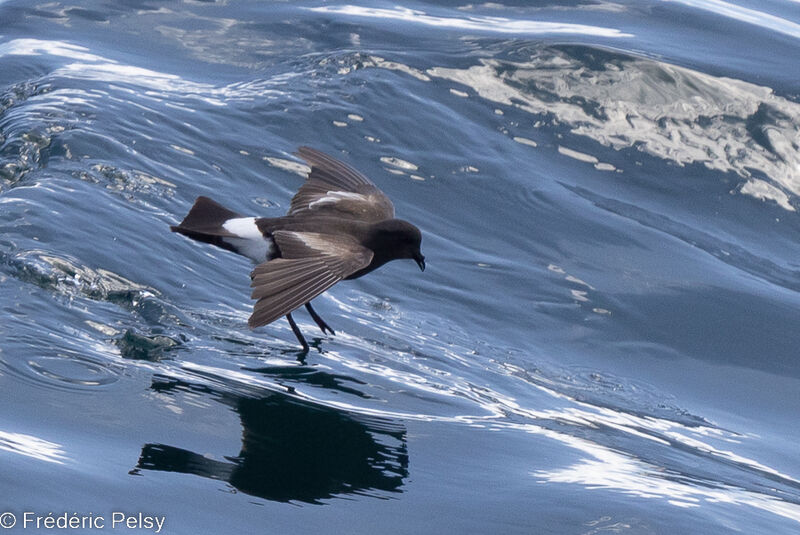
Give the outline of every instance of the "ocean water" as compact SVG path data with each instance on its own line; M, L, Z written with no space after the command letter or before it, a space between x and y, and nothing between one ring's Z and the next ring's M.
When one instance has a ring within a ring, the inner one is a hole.
M288 533L787 534L800 532L800 9L797 0L594 0L398 3L129 0L0 0L0 508L15 532L53 532L25 521L25 515L105 519L104 525L70 530L154 533L156 528L111 526L113 512L164 518L161 533ZM280 216L303 180L304 169L293 153L302 144L329 152L365 172L393 199L398 215L420 226L428 269L422 274L412 262L393 262L362 279L339 284L314 303L338 334L324 337L303 310L295 316L314 347L304 359L285 320L250 331L249 261L168 232L202 194L246 215Z

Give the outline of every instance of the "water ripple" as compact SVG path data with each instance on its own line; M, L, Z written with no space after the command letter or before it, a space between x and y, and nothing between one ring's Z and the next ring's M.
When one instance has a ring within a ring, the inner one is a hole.
M391 9L385 8L375 8L351 5L326 6L306 8L311 11L348 17L374 18L382 20L402 21L409 23L438 28L505 34L533 35L538 34L575 34L611 38L634 37L629 33L625 33L617 29L570 23L512 19L502 17L474 16L463 17L430 15L423 11L406 8L399 6Z
M718 15L731 18L735 20L765 28L796 38L800 38L800 25L784 18L773 15L767 12L749 8L720 0L663 0L663 1L683 4L694 8L708 11Z
M697 163L722 172L733 171L745 180L738 189L743 193L773 200L786 210L795 211L800 188L800 157L795 149L800 143L800 127L790 118L800 116L800 105L774 94L772 89L733 79L718 77L661 62L597 49L567 46L535 49L527 60L480 59L479 64L463 69L434 67L426 71L429 76L462 83L490 102L519 108L548 123L565 125L573 134L586 137L615 150L632 148L682 165Z

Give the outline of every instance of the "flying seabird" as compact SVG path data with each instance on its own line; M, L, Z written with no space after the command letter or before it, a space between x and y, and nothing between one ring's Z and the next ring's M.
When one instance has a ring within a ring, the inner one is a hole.
M285 216L274 218L245 217L204 196L198 197L190 211L180 224L170 227L172 231L204 243L209 243L249 258L258 264L251 273L252 298L257 300L248 322L251 328L267 325L282 316L286 317L305 353L310 349L292 316L292 311L304 305L323 333L336 334L312 307L310 301L340 281L358 278L394 259L413 259L424 272L425 259L420 250L421 234L418 228L409 222L395 218L394 207L389 198L364 175L343 162L312 148L302 146L296 154L312 167L306 180L291 201L290 208Z

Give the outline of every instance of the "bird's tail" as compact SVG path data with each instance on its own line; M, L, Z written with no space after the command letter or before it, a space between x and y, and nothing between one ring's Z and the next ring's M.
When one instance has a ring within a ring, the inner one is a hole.
M192 208L180 224L170 227L171 230L198 241L215 245L227 250L238 252L230 243L223 240L224 237L237 237L222 226L229 220L242 217L241 215L226 208L206 196L202 196L197 198Z

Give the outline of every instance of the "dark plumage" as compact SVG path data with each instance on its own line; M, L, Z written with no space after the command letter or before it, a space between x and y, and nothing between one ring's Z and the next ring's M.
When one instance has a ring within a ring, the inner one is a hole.
M323 332L335 333L311 307L310 301L341 280L360 277L392 260L406 258L415 260L422 271L425 267L424 256L420 253L421 233L413 224L394 218L394 205L367 177L342 162L309 147L301 147L297 154L312 167L306 181L293 198L287 215L276 218L245 217L227 209L207 197L199 197L185 219L171 230L201 242L209 243L250 258L258 264L251 274L253 291L251 297L258 300L248 323L253 328L267 324L285 315L304 350L308 352L308 345L290 313L304 304Z

